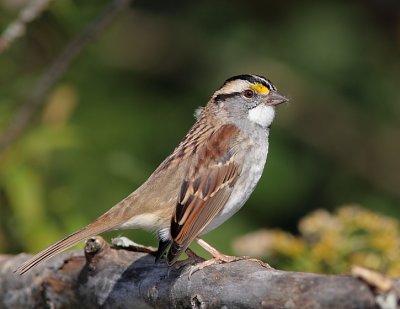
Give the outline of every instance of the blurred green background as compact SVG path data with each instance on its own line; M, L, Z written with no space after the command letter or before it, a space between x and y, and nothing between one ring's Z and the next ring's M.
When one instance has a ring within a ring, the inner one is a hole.
M175 147L194 122L193 113L197 107L205 105L212 93L230 76L243 73L254 73L269 77L283 95L290 97L290 104L280 107L270 137L270 152L264 175L252 197L241 211L217 230L204 238L224 253L232 253L232 241L240 235L261 228L280 228L296 233L298 219L317 208L332 210L346 204L356 204L398 219L400 211L400 9L398 0L376 1L300 1L291 3L279 1L133 1L129 10L125 11L83 51L46 98L46 103L27 132L0 155L0 253L34 252L85 225L137 188ZM65 1L54 1L42 15L27 27L27 33L0 55L0 132L4 131L12 117L30 94L40 75L63 49L104 6L106 1ZM20 11L19 1L1 0L0 5L0 31L4 30ZM128 236L138 242L156 245L156 238L143 231L113 233Z

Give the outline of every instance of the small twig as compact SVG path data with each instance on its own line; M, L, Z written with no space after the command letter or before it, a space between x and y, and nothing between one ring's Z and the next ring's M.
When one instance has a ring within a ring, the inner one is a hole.
M22 106L11 119L10 123L0 138L0 152L4 151L30 124L38 110L45 102L44 98L48 92L64 73L71 63L88 43L100 32L104 29L113 18L122 10L130 4L131 0L114 0L106 6L96 18L85 27L81 33L70 42L64 50L53 62L43 74L36 84L31 94Z
M4 52L15 40L25 34L26 30L26 25L34 20L39 17L42 12L47 8L51 1L52 0L33 0L28 2L25 6L19 13L18 17L14 21L9 24L3 32L0 37L0 54Z

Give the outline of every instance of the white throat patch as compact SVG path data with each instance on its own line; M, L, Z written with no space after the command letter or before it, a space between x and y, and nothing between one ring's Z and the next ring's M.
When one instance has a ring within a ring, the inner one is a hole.
M275 111L274 107L270 106L267 106L263 104L259 104L258 106L249 110L248 117L249 120L265 128L270 126L271 125L275 115Z

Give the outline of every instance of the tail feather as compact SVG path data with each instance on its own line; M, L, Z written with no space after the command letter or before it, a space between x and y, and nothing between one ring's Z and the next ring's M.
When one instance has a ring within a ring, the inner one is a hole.
M28 271L35 266L45 261L63 251L71 247L81 241L93 236L111 229L117 225L110 222L107 223L101 220L97 220L83 228L60 240L42 251L38 253L30 259L18 267L14 272L15 272L21 275Z
M158 248L155 259L155 262L157 262L161 259L168 248L170 246L171 242L170 240L164 240L160 239Z
M187 244L185 247L182 246L178 243L174 241L172 241L171 245L167 254L167 262L169 266L173 265L178 259L188 246Z

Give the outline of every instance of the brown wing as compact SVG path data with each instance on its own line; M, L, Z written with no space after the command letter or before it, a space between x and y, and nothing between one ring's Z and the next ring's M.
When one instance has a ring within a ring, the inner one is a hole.
M170 231L172 240L172 244L167 256L169 264L173 264L190 244L203 230L221 210L227 201L231 193L234 184L239 174L240 168L234 160L236 144L234 142L238 132L238 128L233 125L224 125L210 135L208 139L200 145L192 159L191 165L181 187L181 191L178 200L175 211L172 217Z

